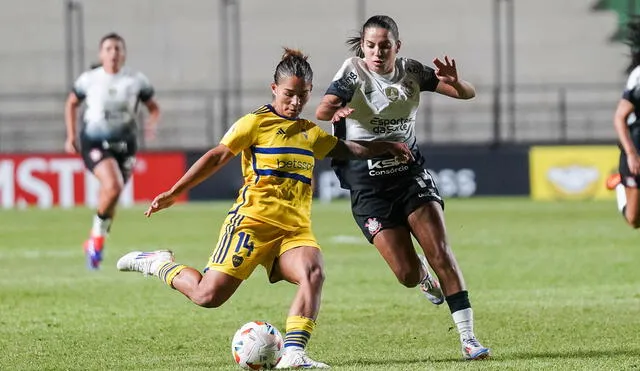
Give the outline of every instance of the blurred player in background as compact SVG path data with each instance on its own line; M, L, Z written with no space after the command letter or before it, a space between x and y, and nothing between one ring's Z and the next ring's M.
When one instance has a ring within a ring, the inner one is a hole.
M106 237L112 223L120 194L132 173L137 145L137 133L136 116L140 101L148 108L149 118L144 129L150 140L154 135L159 116L159 107L153 98L154 90L145 76L141 73L125 67L126 48L124 39L116 33L111 33L100 39L99 50L100 65L84 73L76 80L65 106L65 118L67 133L65 152L73 154L80 152L86 166L96 177L100 184L97 208L89 238L83 245L89 268L97 269L103 257ZM83 101L86 103L78 145L76 133L77 127L77 110Z
M616 191L618 208L629 225L635 228L640 228L640 199L638 189L640 182L640 156L638 152L640 148L640 124L638 120L640 113L640 19L636 18L628 24L628 41L631 51L631 62L628 68L629 77L622 97L619 102L614 117L614 126L619 142L620 153L619 166L619 173L612 175L607 181L607 188Z
M227 301L259 264L266 268L270 282L276 282L283 279L299 286L286 321L285 352L277 368L298 367L328 367L323 363L315 361L306 355L305 348L316 324L324 278L322 254L311 229L310 212L312 200L311 182L315 158L321 159L327 156L342 158L369 158L388 153L404 163L412 158L407 144L390 142L370 142L360 143L341 140L327 133L312 122L298 117L311 95L313 71L301 51L287 49L276 68L272 85L273 102L239 119L224 136L220 144L203 155L170 190L156 197L147 212L147 216L171 206L180 195L216 172L241 152L245 182L221 229L218 243L206 267L204 276L196 269L174 262L170 251L132 252L122 257L117 264L119 270L140 272L158 277L169 286L181 292L197 305L213 308L218 307Z
M333 121L335 133L338 137L349 140L390 140L408 144L417 162L410 164L402 164L387 156L369 160L334 161L334 168L343 187L350 190L354 218L367 239L374 244L401 284L407 287L419 286L428 299L435 304L442 304L446 299L459 332L463 356L468 359L483 359L491 352L477 341L473 328L473 314L461 270L447 241L443 211L444 204L432 177L423 167L424 160L419 151L415 131L415 123L421 92L428 91L459 99L472 99L475 95L474 86L459 78L455 60L434 60L435 70L415 60L397 56L401 44L396 23L388 16L378 15L366 20L359 35L347 41L357 56L347 59L337 73L316 111L317 119ZM426 257L417 254L412 243L411 235L417 239ZM427 260L433 268L443 286L429 272Z

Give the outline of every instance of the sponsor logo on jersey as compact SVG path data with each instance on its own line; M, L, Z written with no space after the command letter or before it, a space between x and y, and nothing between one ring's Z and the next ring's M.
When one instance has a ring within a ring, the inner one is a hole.
M370 125L374 126L371 131L375 134L386 134L400 132L405 132L409 129L409 125L411 122L411 120L407 118L395 118L391 119L375 117L370 120Z
M355 84L357 80L357 74L354 72L349 72L349 73L337 80L333 82L334 87L338 90L342 92L352 92Z
M376 234L381 230L382 226L382 224L375 218L368 218L366 224L365 222L365 226L370 234L370 235L374 236Z
M314 164L310 162L303 161L297 160L285 160L277 159L277 167L278 169L301 170L312 170L314 166Z
M367 161L369 170L369 175L373 177L378 176L385 176L390 175L409 170L409 166L405 164L399 162L395 159L391 158L392 159L374 160L370 159Z

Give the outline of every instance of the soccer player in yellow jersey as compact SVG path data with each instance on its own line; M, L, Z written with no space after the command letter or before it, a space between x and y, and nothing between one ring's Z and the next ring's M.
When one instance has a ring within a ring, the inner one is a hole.
M147 216L171 206L178 196L213 174L237 154L242 153L244 184L221 229L218 243L210 258L203 276L197 269L175 263L172 252L165 250L150 252L135 251L125 255L116 263L120 271L135 271L158 277L169 286L181 292L197 305L210 308L219 307L230 298L243 281L261 264L266 268L270 283L283 279L298 286L298 291L291 305L286 322L285 352L277 368L326 368L326 364L312 360L304 351L314 328L319 309L324 275L321 251L311 229L310 214L312 199L311 182L315 158L321 159L327 156L341 158L369 158L388 153L405 163L413 159L408 146L403 143L378 141L362 142L341 140L327 133L312 122L298 117L308 100L312 87L312 69L301 51L286 49L283 57L276 68L272 85L273 101L238 120L225 135L220 144L203 155L170 190L157 196L146 212Z

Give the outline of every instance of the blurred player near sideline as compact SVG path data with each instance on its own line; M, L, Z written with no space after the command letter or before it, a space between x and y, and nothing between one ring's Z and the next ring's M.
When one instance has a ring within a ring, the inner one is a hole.
M631 51L631 62L627 71L629 75L624 92L617 106L613 122L618 137L620 150L619 173L613 175L607 179L607 188L616 191L618 208L629 225L634 228L640 228L640 200L638 188L640 181L640 122L638 118L640 114L640 19L636 18L628 24L628 41Z
M149 118L144 129L149 140L154 136L159 116L159 108L154 98L154 89L145 75L125 67L126 47L124 39L116 33L111 33L104 36L99 42L99 53L100 65L80 75L67 99L65 107L65 119L67 135L65 146L65 152L73 154L80 152L86 166L97 178L100 184L97 209L94 218L89 238L83 246L89 268L97 269L101 261L106 238L114 217L117 203L122 190L132 173L137 147L137 125L135 120L140 101L148 108ZM78 145L76 134L77 124L77 110L83 101L86 103Z
M489 356L490 350L482 346L476 339L473 328L473 314L461 270L447 241L443 210L444 204L432 177L423 167L424 159L419 151L415 134L415 123L421 92L428 91L459 99L472 99L475 95L475 89L471 84L459 78L455 61L445 56L444 61L434 59L436 70L412 59L397 56L401 43L396 23L388 16L378 15L370 18L365 22L359 35L346 41L357 56L347 59L337 73L316 111L317 120L331 120L334 125L334 134L346 140L390 140L408 144L417 162L402 165L389 156L368 160L334 161L333 166L343 187L350 190L353 216L366 238L374 244L401 284L407 287L419 286L427 298L435 304L443 304L445 297L460 335L462 353L466 359L481 359ZM426 257L417 254L412 243L411 235L417 239ZM428 262L432 266L443 286L429 273Z
M342 158L368 158L388 153L405 163L411 159L411 153L405 143L383 142L370 142L360 143L341 140L327 133L312 122L298 117L311 95L313 71L301 51L285 49L285 53L276 68L272 85L273 101L242 117L226 133L220 144L203 155L170 190L156 197L147 211L147 216L171 206L178 196L213 174L238 154L242 152L242 169L245 182L221 229L217 246L213 252L203 275L196 269L174 262L170 251L132 252L122 257L116 265L120 271L136 271L156 276L169 286L181 292L197 305L212 308L219 307L229 299L259 264L266 268L270 283L283 279L299 286L286 321L285 353L277 368L298 367L329 367L325 364L313 360L306 355L305 348L314 328L319 309L324 275L322 254L311 229L310 215L312 199L311 182L315 158L321 159L327 156Z

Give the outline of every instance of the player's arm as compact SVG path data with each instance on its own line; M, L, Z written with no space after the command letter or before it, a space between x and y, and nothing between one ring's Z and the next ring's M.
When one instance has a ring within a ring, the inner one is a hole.
M257 133L257 125L255 116L251 115L247 115L236 121L223 137L220 144L206 153L194 163L178 182L176 182L170 190L159 195L153 200L145 215L148 216L158 211L171 206L180 195L208 178L225 165L236 155L253 144L255 142Z
M450 59L445 55L444 62L437 58L432 61L436 67L435 70L424 65L419 77L421 91L433 91L446 96L458 99L470 99L476 96L476 92L474 87L471 83L459 78L455 59Z
M623 149L627 155L637 155L637 151L630 134L627 123L628 116L634 111L634 105L629 101L625 99L621 99L618 104L617 108L614 115L614 126L619 140Z
M160 109L155 97L155 91L153 87L146 76L140 73L138 77L140 80L141 88L137 98L146 106L148 113L148 117L144 127L146 139L154 139L160 116Z
M65 152L74 154L78 153L78 147L76 143L77 115L77 109L85 98L89 83L89 75L85 72L78 77L74 83L72 89L67 98L64 111L67 136L65 143Z
M329 121L336 123L353 112L353 109L346 106L351 100L359 84L358 75L352 62L349 58L338 71L316 110L316 119L324 121Z
M387 154L393 155L399 162L406 163L414 160L411 151L406 143L383 141L359 141L343 140L339 139L336 144L327 156L339 159L367 159Z
M229 162L235 155L225 144L220 144L207 152L197 160L181 178L172 186L170 190L159 195L152 201L151 205L145 213L146 217L154 213L163 209L170 207L181 194L197 185L212 175Z
M171 188L169 192L176 197L200 183L204 180L212 175L229 162L235 155L228 147L223 144L220 144L207 152L196 161L176 184Z
M340 109L344 107L345 103L342 98L332 94L326 94L322 99L319 105L316 110L316 118L319 120L337 122L333 120L335 115Z
M77 114L77 110L82 102L82 100L78 98L77 94L75 92L71 92L66 100L64 112L65 116L66 135L65 148L65 152L74 154L78 152L78 148L76 142Z
M628 165L630 172L634 175L640 175L640 156L634 144L627 124L627 120L630 114L634 112L635 108L632 102L623 98L619 102L614 115L614 126L620 143L627 156Z

